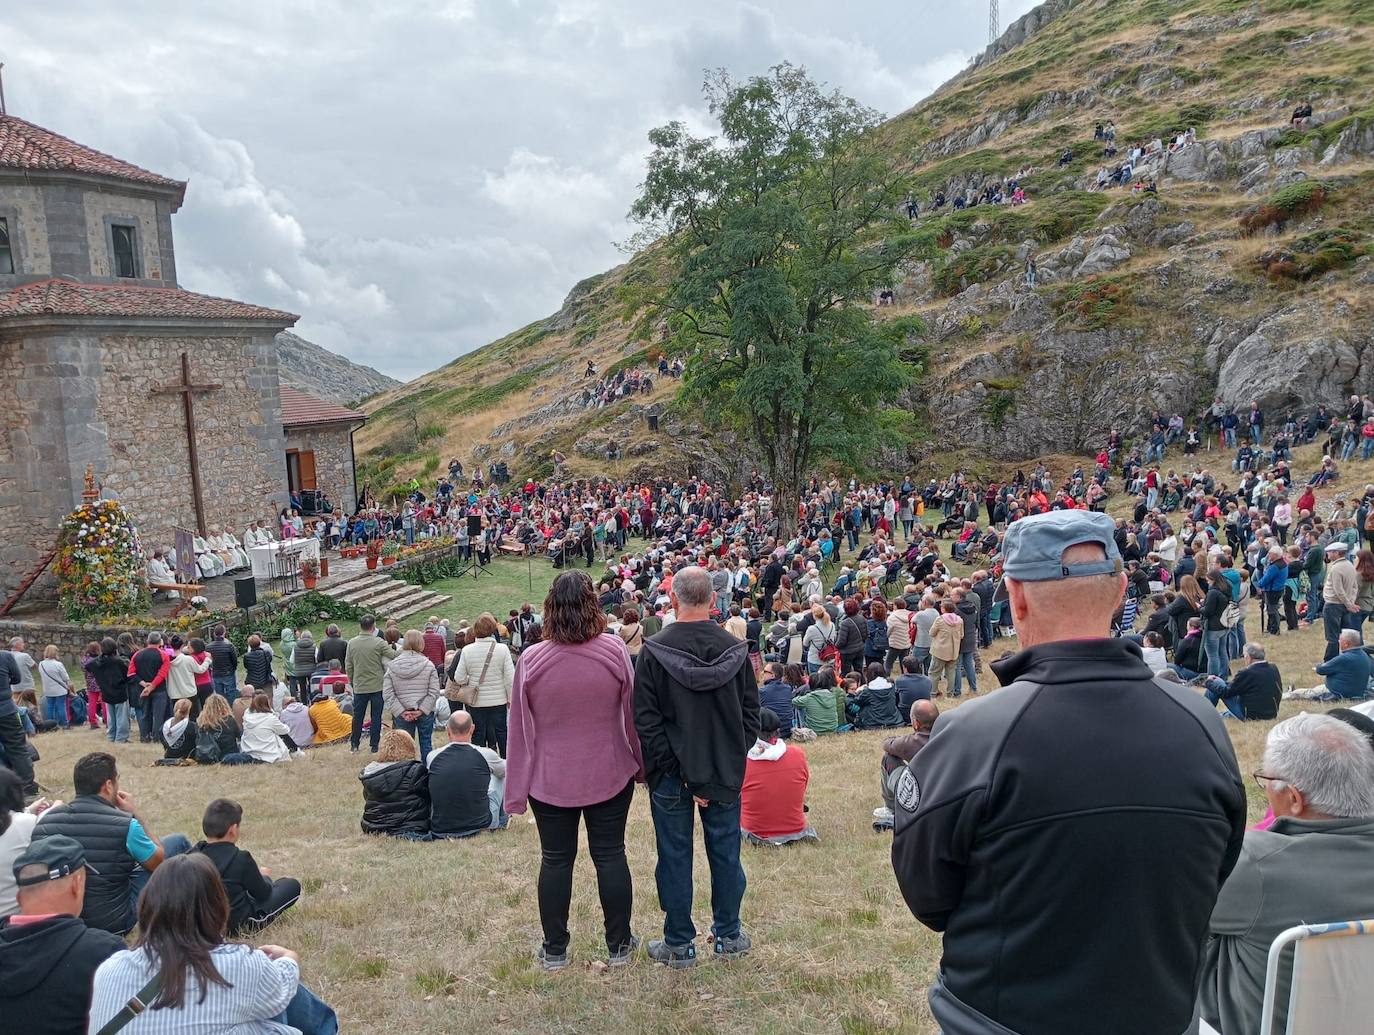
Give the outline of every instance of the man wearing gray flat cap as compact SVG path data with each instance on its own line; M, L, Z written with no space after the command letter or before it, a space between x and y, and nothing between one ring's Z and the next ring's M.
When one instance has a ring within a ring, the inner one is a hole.
M1111 637L1111 621L1126 585L1110 516L1067 509L1019 519L1005 533L1000 598L1007 601L1022 650L991 666L1002 688L942 712L926 745L895 785L894 871L906 902L919 921L944 935L942 963L929 992L931 1010L945 1035L1099 1035L1183 1035L1197 1030L1197 980L1211 910L1240 850L1245 820L1245 792L1227 733L1216 711L1193 688L1155 678L1135 643Z

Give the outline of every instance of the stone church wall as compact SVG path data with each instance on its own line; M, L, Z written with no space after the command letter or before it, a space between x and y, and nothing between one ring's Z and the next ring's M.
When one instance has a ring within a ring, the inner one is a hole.
M351 514L356 508L353 461L348 425L328 425L319 427L293 428L287 433L285 448L306 451L314 450L317 487L325 492L327 498L335 506L335 513Z
M206 522L211 527L230 527L239 535L248 520L273 518L287 499L276 355L271 330L248 330L227 326L203 331L112 333L108 330L19 331L0 342L0 432L0 597L13 588L54 541L59 521L79 502L87 463L93 463L107 495L126 504L147 547L171 545L174 526L195 527L183 406L179 395L153 393L155 387L180 382L180 353L189 352L192 381L220 383L222 388L196 396L195 411ZM48 576L35 589L52 594L53 580Z

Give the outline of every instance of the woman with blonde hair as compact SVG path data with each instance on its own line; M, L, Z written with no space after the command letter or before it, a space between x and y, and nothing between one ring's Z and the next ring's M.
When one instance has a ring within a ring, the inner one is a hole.
M69 703L71 692L70 678L64 663L60 660L58 648L52 643L45 647L42 661L37 666L42 682L44 717L50 721L55 722L63 729L68 728L70 722Z
M376 760L369 763L359 774L364 796L364 808L360 826L364 833L385 834L410 840L429 840L431 805L426 765L417 756L417 747L411 735L403 729L391 729L382 735Z
M440 691L438 673L432 660L426 655L424 634L419 629L409 629L403 635L401 652L385 668L382 687L384 710L392 716L393 727L407 732L418 739L421 759L427 758L431 750L434 714Z
M197 737L197 729L192 712L193 698L181 698L176 701L172 714L164 723L159 733L159 737L164 747L164 756L157 764L174 764L190 757L195 749Z
M828 612L820 603L812 605L811 614L814 621L805 631L802 641L808 672L814 674L821 667L821 651L828 646L836 646L838 633Z
M514 664L509 648L497 640L498 625L492 613L483 613L473 625L474 639L458 653L448 671L449 679L458 687L470 686L475 688L476 695L472 705L467 707L475 724L473 745L493 748L505 758L507 735L507 711L514 679Z
M237 753L241 729L226 698L216 692L207 699L196 722L195 758L200 765L219 763L226 755Z

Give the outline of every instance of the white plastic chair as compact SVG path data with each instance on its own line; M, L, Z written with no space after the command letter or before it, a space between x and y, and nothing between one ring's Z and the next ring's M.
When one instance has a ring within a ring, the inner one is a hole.
M1329 1035L1367 1031L1374 1013L1374 919L1296 926L1279 934L1271 946L1268 957L1261 1022L1258 1035L1272 1035L1277 1004L1279 970L1284 950L1292 945L1291 982L1284 1035ZM1200 1025L1200 1035L1218 1035L1205 1021Z

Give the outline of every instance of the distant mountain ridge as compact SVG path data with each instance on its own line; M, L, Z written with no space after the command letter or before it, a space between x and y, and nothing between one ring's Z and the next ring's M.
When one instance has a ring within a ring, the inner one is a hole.
M283 331L276 336L280 381L284 384L328 401L348 405L395 386L401 383L369 366L357 364L289 331Z

